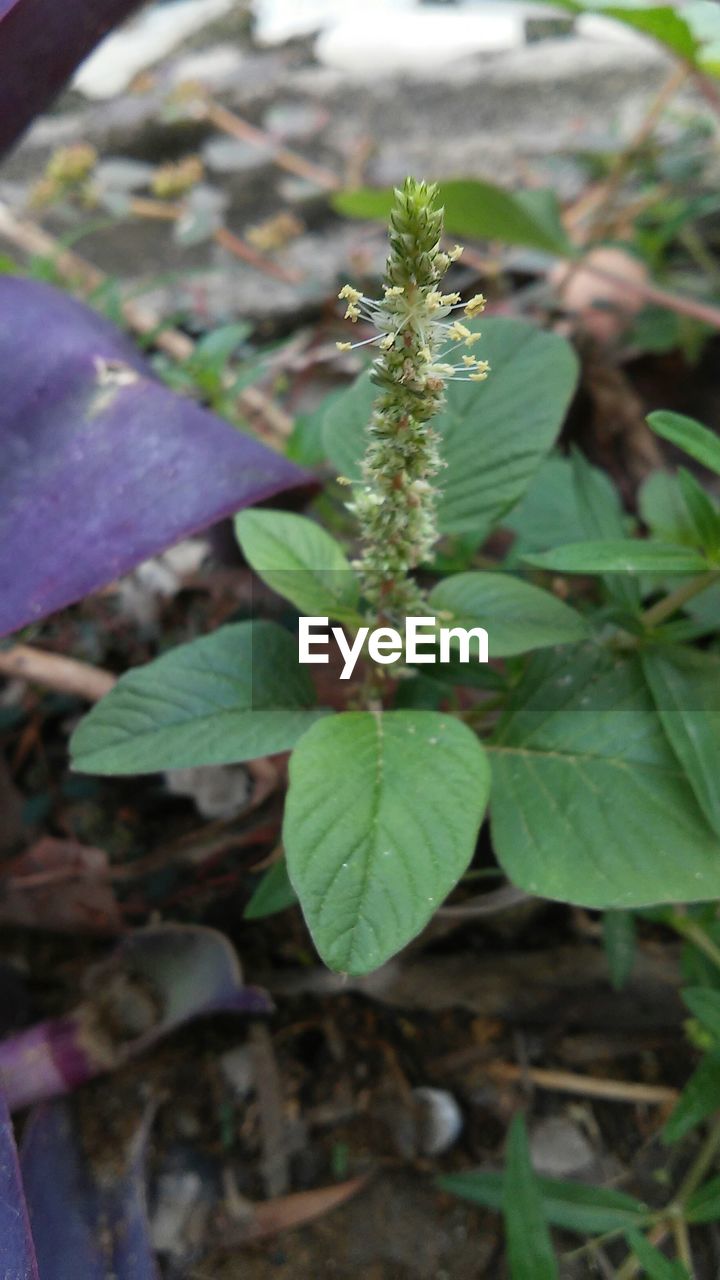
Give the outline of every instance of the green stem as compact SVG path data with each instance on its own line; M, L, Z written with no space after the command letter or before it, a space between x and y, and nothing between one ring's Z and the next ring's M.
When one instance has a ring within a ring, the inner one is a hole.
M709 588L720 580L720 571L714 570L696 576L646 610L641 616L642 623L648 629L654 629L680 609L689 601Z
M684 1209L688 1201L703 1181L716 1155L720 1149L720 1115L714 1121L707 1134L698 1154L680 1187L675 1198L675 1204Z

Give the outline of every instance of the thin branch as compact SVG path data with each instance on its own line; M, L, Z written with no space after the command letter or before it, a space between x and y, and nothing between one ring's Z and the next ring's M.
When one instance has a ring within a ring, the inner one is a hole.
M111 672L85 663L24 645L16 645L7 650L0 650L0 676L25 680L29 683L35 683L62 693L80 697L92 702L100 700L115 686L116 678Z

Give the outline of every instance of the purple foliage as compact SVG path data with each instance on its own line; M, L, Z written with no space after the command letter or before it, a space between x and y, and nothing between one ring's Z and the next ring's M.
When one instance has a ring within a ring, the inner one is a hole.
M0 154L8 150L37 115L48 107L79 65L104 36L139 7L143 0L0 0Z
M127 1152L113 1152L112 1168L96 1169L84 1155L68 1106L58 1102L38 1107L31 1116L24 1134L21 1153L22 1172L41 1280L105 1280L112 1275L117 1280L157 1280L158 1273L152 1252L145 1199L144 1161L148 1124L147 1120L131 1140Z
M38 1280L38 1272L20 1175L13 1131L4 1096L0 1092L0 1274L4 1280Z
M129 341L104 318L66 295L41 283L0 276L0 459L0 636L14 631L93 592L180 539L283 490L309 483L307 473L188 399L177 396L160 383Z

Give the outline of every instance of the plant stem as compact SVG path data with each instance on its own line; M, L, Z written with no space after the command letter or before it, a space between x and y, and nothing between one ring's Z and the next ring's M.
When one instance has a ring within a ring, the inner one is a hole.
M672 1217L672 1228L678 1259L685 1267L691 1280L694 1280L694 1270L687 1224L681 1212Z
M648 629L654 629L680 609L690 600L720 581L720 570L714 570L698 575L682 585L645 611L641 617L642 624Z
M701 1184L713 1161L720 1148L720 1115L713 1122L697 1155L675 1197L675 1204L684 1209L688 1201Z

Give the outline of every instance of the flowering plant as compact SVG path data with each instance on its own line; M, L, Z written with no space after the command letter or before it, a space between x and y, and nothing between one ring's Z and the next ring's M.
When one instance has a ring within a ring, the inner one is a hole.
M76 769L103 774L149 772L291 752L283 837L285 860L272 868L252 909L258 914L298 898L320 955L334 969L361 975L379 966L420 931L476 858L489 858L477 836L490 803L492 851L508 878L528 893L613 911L720 896L720 789L716 766L720 737L720 658L716 650L720 564L720 512L694 475L679 471L670 512L652 505L649 537L636 535L609 480L581 457L549 457L576 382L576 361L568 342L519 320L491 317L476 325L485 300L443 291L444 277L461 251L444 249L435 189L409 179L395 198L383 298L373 303L350 284L341 290L349 323L375 326L367 341L377 357L355 385L326 408L323 425L326 454L352 491L348 506L359 527L354 557L314 519L272 510L244 511L236 521L241 548L256 573L310 621L334 619L352 639L420 613L422 623L488 630L490 664L477 666L455 649L427 673L418 654L388 675L379 646L365 648L364 679L338 685L333 707L321 706L290 632L263 619L230 624L127 674L79 726L72 744ZM720 473L720 447L706 429L674 414L655 414L650 425L706 467ZM482 550L488 534L503 524L516 538L505 560L488 560ZM688 643L710 636L703 649Z

